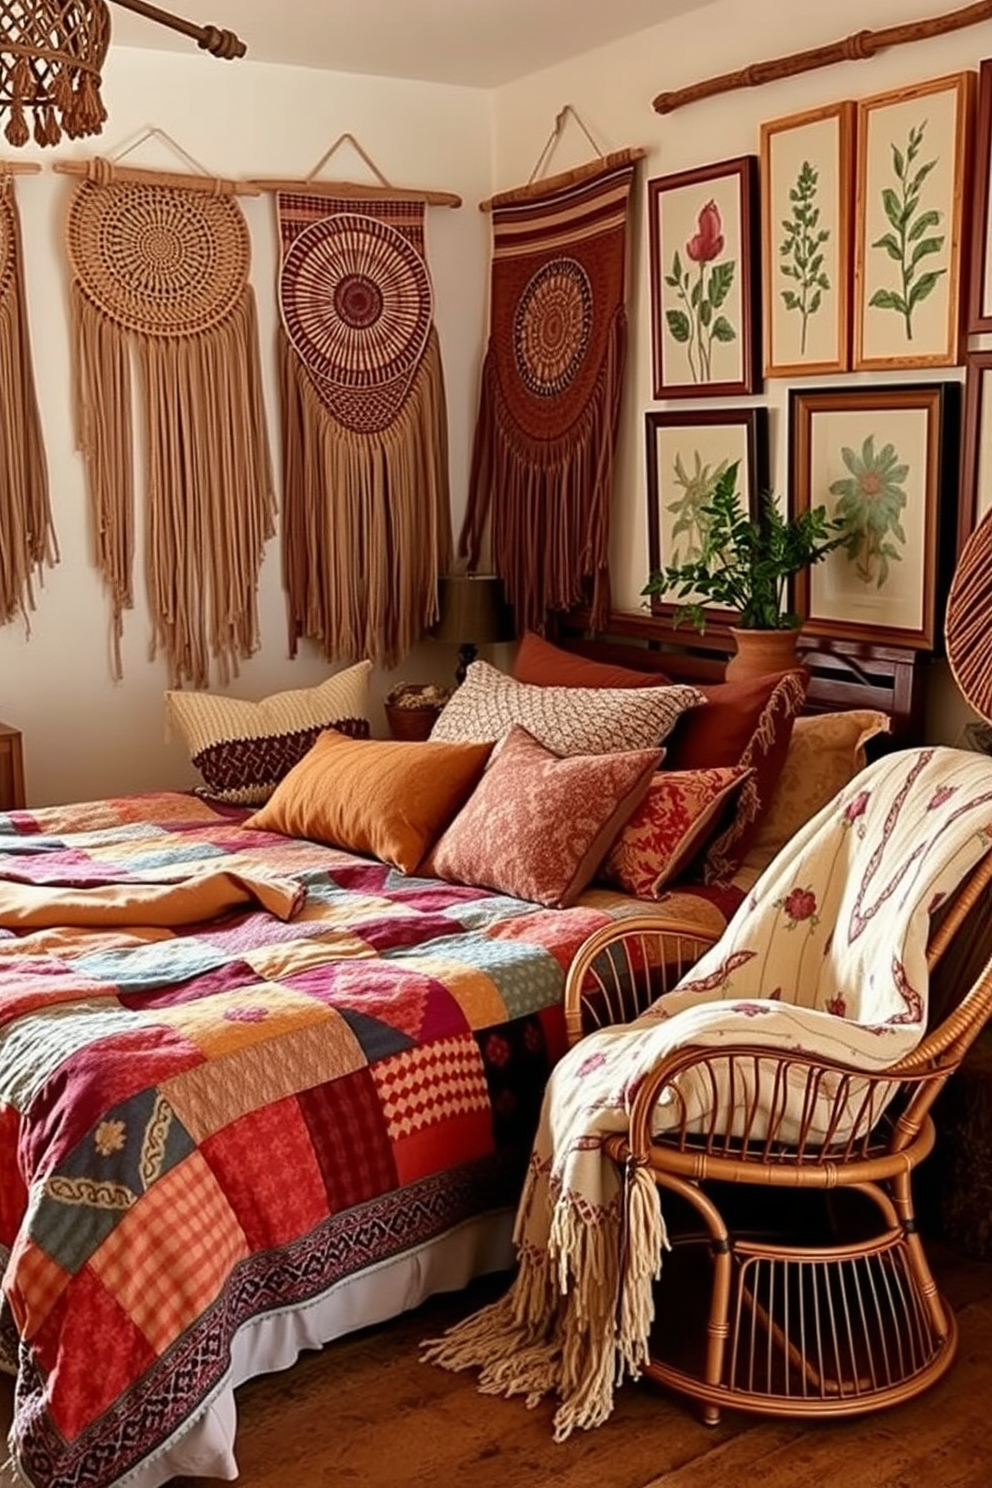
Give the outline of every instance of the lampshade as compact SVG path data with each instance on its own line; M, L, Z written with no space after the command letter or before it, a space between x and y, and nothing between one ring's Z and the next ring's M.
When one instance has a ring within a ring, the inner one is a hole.
M459 644L483 645L512 640L515 634L512 612L506 601L502 581L496 574L466 574L447 575L440 579L438 594L440 619L431 632L434 639Z

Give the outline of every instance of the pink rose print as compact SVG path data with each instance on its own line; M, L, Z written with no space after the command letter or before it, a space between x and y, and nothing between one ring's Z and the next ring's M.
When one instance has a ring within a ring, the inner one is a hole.
M844 811L842 819L844 826L857 826L863 831L861 819L865 814L870 797L870 793L862 789L848 804Z
M701 209L697 218L697 231L686 244L686 253L692 261L701 264L710 262L717 258L724 248L724 240L721 215L715 202L711 199Z
M796 887L784 898L774 902L774 907L781 907L789 920L788 929L794 929L803 922L808 922L811 929L819 923L815 893L810 888Z
M928 810L933 810L937 809L946 803L954 793L954 789L950 786L944 785L937 789L928 804Z
M597 1053L584 1060L580 1066L578 1073L582 1077L592 1073L606 1064L606 1056L601 1053Z

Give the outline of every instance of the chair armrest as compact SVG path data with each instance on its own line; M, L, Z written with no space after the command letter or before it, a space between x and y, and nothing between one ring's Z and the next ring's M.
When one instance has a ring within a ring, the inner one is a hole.
M657 915L627 916L594 932L580 947L569 968L563 997L569 1046L596 1029L632 1021L660 995L673 989L679 980L720 937L685 922L661 921Z

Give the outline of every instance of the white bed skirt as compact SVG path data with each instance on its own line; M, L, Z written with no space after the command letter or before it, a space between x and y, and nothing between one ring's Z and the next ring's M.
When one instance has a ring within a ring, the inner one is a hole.
M201 1412L150 1459L115 1481L114 1488L158 1488L176 1476L209 1477L232 1480L238 1476L235 1448L237 1417L234 1390L247 1380L290 1367L304 1350L312 1350L354 1331L386 1321L416 1307L433 1294L460 1289L477 1276L509 1268L514 1264L512 1237L514 1212L508 1209L464 1223L431 1242L339 1282L303 1308L270 1312L241 1326L233 1340L231 1368ZM11 1459L0 1467L0 1488L35 1488Z

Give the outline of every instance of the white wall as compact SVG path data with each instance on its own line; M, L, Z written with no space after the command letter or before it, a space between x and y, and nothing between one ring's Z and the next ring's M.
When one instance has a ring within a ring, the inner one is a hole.
M485 338L490 220L476 209L479 199L528 180L563 104L570 103L605 150L640 144L648 150L636 187L632 220L629 359L612 531L612 566L616 604L636 609L647 568L643 413L653 406L651 359L645 184L648 178L758 150L760 122L837 99L861 96L968 67L992 54L992 24L701 103L662 117L650 107L656 92L774 56L934 13L933 0L836 0L826 9L789 0L718 0L711 7L490 93L167 53L112 48L104 83L110 120L101 139L36 157L113 152L147 125L160 127L209 170L236 176L305 175L339 134L351 131L394 182L460 192L464 207L429 211L428 237L449 403L453 516L456 535L464 508L479 366ZM31 328L62 562L46 576L28 637L19 623L0 628L0 716L24 732L29 800L36 804L191 782L194 777L178 742L165 742L161 699L166 680L163 660L147 660L148 620L143 602L126 620L124 681L110 678L108 605L94 567L81 460L74 450L70 416L66 286L61 237L68 179L48 171L19 181ZM261 577L262 648L230 689L245 698L312 683L327 673L326 663L307 645L292 664L287 657L278 537L269 545ZM277 405L273 375L275 236L271 201L264 197L243 201L252 234L267 401L278 470ZM780 492L786 483L786 383L770 380L759 399L771 409L772 482ZM929 731L933 738L955 739L968 710L939 667ZM454 670L453 650L426 642L397 671L408 680L447 679ZM548 166L553 172L588 160L591 148L582 131L570 123ZM132 163L176 165L157 145L130 156ZM347 149L336 160L345 179L365 179L361 165ZM376 696L393 680L379 677Z
M639 145L647 150L633 198L628 369L612 526L611 573L616 607L636 610L648 569L646 487L643 418L646 409L764 405L770 410L772 488L783 495L787 485L788 380L771 379L755 398L660 401L653 398L646 182L651 178L759 151L760 123L841 99L861 97L968 68L992 54L992 23L981 24L942 38L892 48L872 59L845 63L751 89L738 90L659 116L651 101L659 93L766 60L839 40L859 30L882 28L933 15L943 9L931 0L835 0L827 7L786 0L719 0L706 8L500 90L496 98L494 191L528 180L561 107L569 102L604 151ZM928 731L931 738L953 742L970 713L941 664L937 664ZM590 147L581 130L570 121L553 156L551 170L566 169L590 158ZM803 379L804 388L887 380L868 373ZM889 382L964 377L960 368L889 374Z
M48 151L21 151L47 166L41 175L18 178L31 334L61 562L44 576L28 633L19 621L0 628L0 717L23 731L28 798L35 805L190 783L196 779L179 741L166 741L162 703L167 676L164 658L148 660L149 628L140 552L135 565L136 609L125 617L124 679L115 684L111 674L109 608L94 561L82 462L75 450L71 416L67 292L61 227L73 180L49 169L53 159L114 153L150 125L163 130L209 172L236 177L305 176L342 132L351 132L392 183L452 191L464 197L461 209L429 208L426 234L449 402L452 499L456 524L464 511L488 275L488 222L476 207L491 185L491 96L485 92L213 59L191 48L190 55L111 47L103 94L110 118L100 138ZM245 664L230 691L244 698L315 683L332 670L310 642L289 662L277 535L267 548L260 581L261 651ZM276 239L272 198L241 198L251 233L266 397L277 480L279 468L277 385L274 378ZM412 680L454 674L454 650L428 644L402 670ZM357 155L345 145L321 173L324 179L371 180ZM155 140L128 155L126 163L184 169L181 160ZM390 679L377 679L377 700Z

